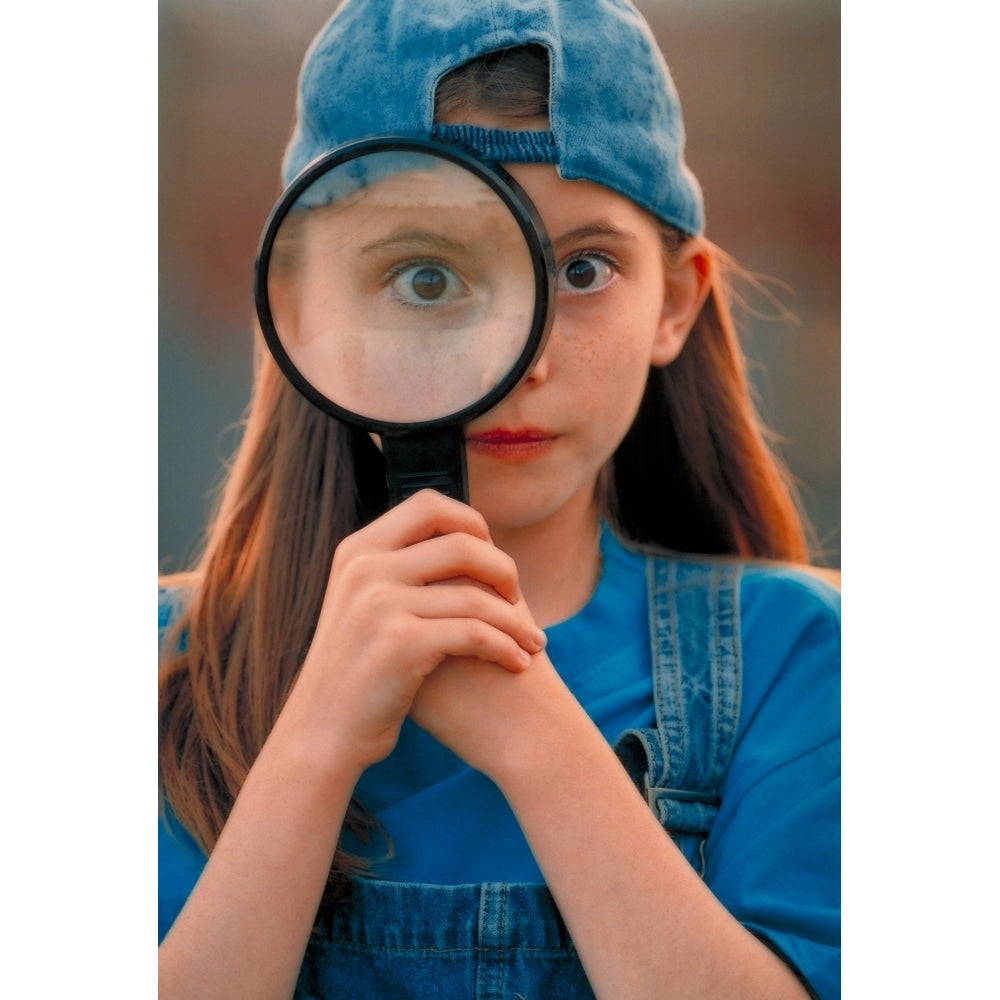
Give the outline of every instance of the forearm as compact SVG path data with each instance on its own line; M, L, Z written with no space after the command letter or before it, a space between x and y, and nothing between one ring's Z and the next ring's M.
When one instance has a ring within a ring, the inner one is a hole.
M601 1000L655 998L804 998L806 994L791 970L737 922L713 896L657 822L599 731L565 689L551 695L560 702L550 718L527 719L496 777L515 812L568 927L595 992Z
M265 746L251 770L200 879L160 949L160 992L161 1000L229 998L272 1000L291 997L330 867L340 831L357 776L355 767L327 767L320 782L315 763L297 742L285 741L277 731Z

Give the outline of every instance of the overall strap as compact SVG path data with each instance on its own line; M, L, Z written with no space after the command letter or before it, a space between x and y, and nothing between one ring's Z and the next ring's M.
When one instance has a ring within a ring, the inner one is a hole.
M741 681L739 606L740 565L736 562L714 561L699 562L652 555L647 556L647 581L653 661L653 688L657 724L650 728L628 730L618 739L617 752L663 827L673 834L707 834L717 813L719 788L730 761L739 721Z

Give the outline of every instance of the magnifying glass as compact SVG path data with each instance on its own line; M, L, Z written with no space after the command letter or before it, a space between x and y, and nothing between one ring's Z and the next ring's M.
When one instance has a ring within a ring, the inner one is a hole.
M255 302L265 341L281 370L305 397L329 415L379 435L393 505L427 486L468 502L463 426L501 401L529 373L545 344L554 307L554 265L549 241L536 210L511 176L456 147L435 141L390 136L350 143L314 161L288 187L267 221L256 261Z

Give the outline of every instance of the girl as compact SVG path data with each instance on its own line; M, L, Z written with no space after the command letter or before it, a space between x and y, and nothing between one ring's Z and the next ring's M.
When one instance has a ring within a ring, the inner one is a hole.
M369 437L315 410L260 351L248 423L203 556L194 573L169 581L161 599L161 997L218 997L831 998L839 995L839 606L836 592L807 570L803 524L750 406L717 250L704 239L701 194L685 163L677 95L647 26L624 0L348 0L312 44L302 71L296 123L283 165L286 182L317 155L349 140L392 131L462 142L503 163L539 209L558 261L558 305L547 346L518 389L466 428L470 506L424 491L388 511L381 456Z

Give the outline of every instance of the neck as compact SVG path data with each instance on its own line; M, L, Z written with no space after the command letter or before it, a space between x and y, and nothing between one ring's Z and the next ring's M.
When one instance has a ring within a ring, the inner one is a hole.
M521 590L537 623L543 627L557 623L573 615L585 605L595 589L600 573L600 556L598 540L599 516L596 506L591 498L587 503L571 504L545 520L523 527L491 528L494 542L517 563Z

